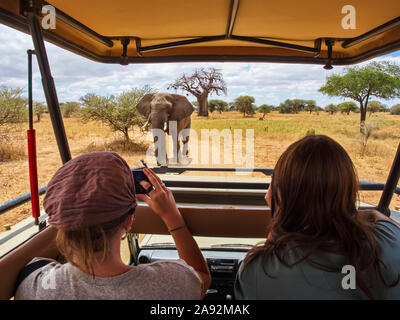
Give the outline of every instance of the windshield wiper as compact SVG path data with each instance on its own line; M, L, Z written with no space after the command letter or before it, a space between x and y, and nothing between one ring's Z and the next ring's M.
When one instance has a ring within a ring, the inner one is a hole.
M174 247L176 246L175 243L171 242L166 242L162 243L152 243L148 245L144 245L140 247L143 248L159 248L166 247L171 248L169 247Z
M239 243L241 244L219 244L211 245L212 248L223 247L240 247L251 248L254 246L250 244L243 244Z

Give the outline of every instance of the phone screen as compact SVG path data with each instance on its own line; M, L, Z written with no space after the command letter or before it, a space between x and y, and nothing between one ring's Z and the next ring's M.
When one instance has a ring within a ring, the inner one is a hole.
M134 170L132 171L133 175L135 184L135 190L136 194L145 194L146 192L146 191L139 182L145 180L143 181L147 181L150 185L151 184L147 177L144 173L143 170Z

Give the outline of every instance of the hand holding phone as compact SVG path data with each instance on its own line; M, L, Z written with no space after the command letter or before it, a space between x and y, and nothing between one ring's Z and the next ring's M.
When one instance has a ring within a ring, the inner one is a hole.
M137 169L139 170L133 170L132 172L134 177L135 185L135 193L138 194L147 194L147 190L149 190L150 189L146 189L139 183L142 181L146 181L150 186L149 188L153 187L152 186L149 180L145 174L144 173L142 169Z
M133 175L135 184L135 193L138 194L146 194L153 189L153 187L147 176L144 174L143 169L139 169L135 170L132 170ZM146 190L140 183L142 181L146 181L149 186ZM143 159L139 160L141 161L145 168L148 168L146 163L145 163Z
M170 230L182 225L184 222L182 216L177 208L175 200L172 193L170 189L166 187L162 181L152 170L148 168L144 168L143 172L148 178L155 189L146 195L144 194L137 194L137 197L147 203L154 213L160 216L168 228Z

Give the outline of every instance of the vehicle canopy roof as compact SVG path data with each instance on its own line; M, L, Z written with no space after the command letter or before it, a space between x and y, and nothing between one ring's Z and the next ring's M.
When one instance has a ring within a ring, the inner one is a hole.
M144 0L87 0L55 0L41 1L33 0L34 5L40 13L43 5L51 4L57 11L56 28L44 30L44 38L52 43L96 61L108 63L123 63L198 61L247 61L331 64L343 65L355 63L400 49L400 0L373 1L352 0L349 8L347 1L332 1L310 0L300 3L290 0L273 1L257 0L204 0L198 1L176 0L172 1ZM29 28L24 13L29 5L29 0L3 0L0 4L0 22L25 32L29 33Z

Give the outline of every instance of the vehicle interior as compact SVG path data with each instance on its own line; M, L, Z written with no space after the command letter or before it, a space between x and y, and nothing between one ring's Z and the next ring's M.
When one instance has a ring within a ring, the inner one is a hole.
M334 1L327 2L312 0L301 6L293 6L293 1L235 0L216 1L212 0L191 1L179 0L171 2L118 0L114 1L4 0L0 2L0 23L31 35L51 120L61 159L64 164L71 159L71 155L45 45L46 41L76 54L100 63L119 64L186 62L267 62L317 64L328 70L335 66L356 64L400 49L400 2L395 0L381 1L352 0L352 4L357 10L357 29L345 30L339 25L342 18L341 7ZM173 192L178 206L206 259L212 276L212 283L204 299L229 300L234 299L233 286L239 265L252 245L265 240L272 217L264 199L274 168L250 168L255 177L230 177L237 168L207 167L157 166L153 169ZM141 201L135 211L135 223L124 244L126 262L134 265L153 262L162 259L177 259L178 255L172 239L161 219ZM46 213L42 211L35 218L35 231L20 239L0 257L0 300L13 298L13 288L20 269L35 256L61 259L55 245L56 230L46 224ZM400 173L400 143L385 184L360 181L361 190L383 191L379 204L359 203L360 207L375 208L399 221L399 213L388 208L394 194L400 194L400 189L397 185ZM56 8L56 29L44 29L41 23L45 16L41 8L48 4ZM0 214L31 200L31 192L0 205ZM37 189L37 195L45 194L46 186ZM216 172L225 173L227 177L215 176Z

